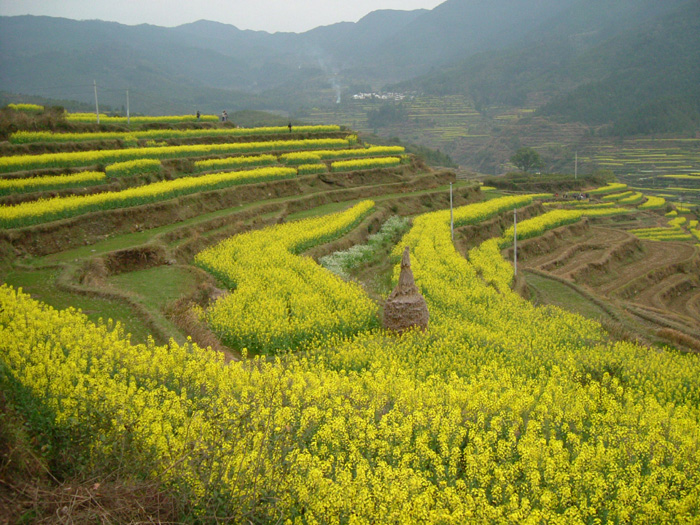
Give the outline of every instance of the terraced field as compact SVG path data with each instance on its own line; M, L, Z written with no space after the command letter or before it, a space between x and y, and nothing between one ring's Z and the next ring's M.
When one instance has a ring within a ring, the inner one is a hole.
M141 138L98 138L1 145L8 191L1 200L0 385L4 443L30 461L0 463L0 501L11 521L64 519L76 522L328 523L693 522L700 518L700 346L696 335L698 250L694 241L649 241L629 232L663 227L693 235L698 218L672 205L673 217L659 203L617 184L591 191L590 202L550 193L501 193L455 179L454 172L429 170L419 158L362 144L353 132L335 127L269 132L221 127L221 136ZM380 328L384 297L398 280L400 253L409 248L413 276L430 312L429 328L400 335ZM532 267L534 302L520 297L527 285L508 260L517 212L521 262ZM94 184L63 178L88 170L105 176ZM565 298L565 308L533 304Z
M501 174L515 169L508 160L519 146L534 147L547 162L547 171L573 172L577 152L579 173L589 173L600 168L610 170L632 187L667 194L697 203L698 197L695 190L700 189L697 177L700 172L699 138L601 138L594 134L595 130L583 124L554 122L538 115L535 110L545 101L532 99L524 108L487 107L478 112L470 98L465 96L435 96L416 94L408 97L399 102L376 100L346 100L332 107L311 109L309 116L312 120L329 124L340 123L362 132L376 131L384 137L398 137L405 141L428 146L446 152L461 165L473 171L490 174ZM406 110L406 120L374 130L367 124L367 113L387 103L400 105Z
M629 139L615 145L595 144L595 153L589 153L579 156L579 160L585 165L609 169L632 188L653 195L657 195L676 202L684 202L696 206L700 205L700 139L661 138L657 139Z
M399 103L406 109L407 121L381 128L381 135L389 137L396 136L405 141L423 145L451 153L456 150L458 144L466 140L482 143L490 137L489 122L484 120L480 113L474 109L473 104L468 97L455 95L441 97L425 95L407 98ZM349 100L331 109L314 108L310 113L310 118L317 122L330 123L341 123L361 132L373 132L367 121L367 113L381 106L384 101L374 100Z
M245 129L240 128L164 129L143 131L64 134L18 132L3 149L10 154L0 159L7 171L0 181L7 190L0 198L0 215L5 222L0 237L15 264L4 269L3 279L58 307L81 306L91 319L110 318L121 321L136 341L144 341L152 334L159 342L186 341L188 321L176 303L201 292L216 293L212 279L191 265L192 257L203 248L236 233L295 218L340 210L370 197L378 204L375 212L363 221L371 231L387 213L413 213L423 207L445 206L451 174L426 171L418 159L402 159L403 147L367 147L357 144L353 134L332 126L297 126L291 134L286 127ZM143 279L148 276L174 282L171 288L152 290ZM459 183L455 197L458 203L474 198L467 184ZM204 330L200 342L224 348ZM29 148L48 148L50 153L31 155L23 153ZM119 161L99 170L107 158ZM135 159L130 168L121 158ZM96 177L89 184L84 175ZM127 135L132 142L118 140ZM162 142L150 146L154 138ZM82 151L72 152L77 144Z
M666 328L673 328L696 338L700 337L700 254L694 246L686 243L664 242L662 249L657 241L644 241L611 225L590 225L580 231L569 231L524 243L520 250L524 269L540 270L538 275L546 275L562 279L586 290L611 303L637 321L655 327L656 331Z

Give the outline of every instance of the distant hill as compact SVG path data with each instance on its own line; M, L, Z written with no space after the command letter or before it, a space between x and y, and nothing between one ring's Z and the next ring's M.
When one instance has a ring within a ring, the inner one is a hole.
M698 87L700 83L700 2L685 0L578 0L555 15L542 20L541 24L513 46L482 52L413 80L396 85L393 89L414 89L433 94L469 93L479 109L494 105L526 106L544 104L539 113L563 121L577 121L595 125L610 124L609 131L615 133L647 133L665 131L684 131L698 126Z
M692 1L659 18L646 22L606 42L573 61L571 69L588 81L570 92L557 97L542 108L541 113L569 121L574 120L592 124L611 123L609 133L625 135L688 131L700 129L700 2Z
M372 60L375 67L387 69L396 77L419 74L424 71L459 60L485 50L501 49L513 44L532 31L545 19L554 16L576 0L448 0L412 22L385 40Z
M397 11L383 10L372 12L356 23L341 23L314 29L301 34L238 30L233 26L205 20L172 28L145 25L132 26L100 21L77 21L59 18L28 16L0 17L0 90L87 102L94 96L90 87L95 79L106 104L118 107L125 103L125 88L130 87L135 111L216 111L248 107L281 109L335 101L340 92L356 87L379 88L385 83L403 80L484 49L500 48L532 30L543 16L560 11L575 0L450 0L432 10Z
M97 80L100 102L118 109L126 104L126 88L130 89L130 105L133 112L160 113L254 109L282 110L301 114L305 108L331 105L353 92L379 89L414 90L430 94L469 94L478 110L496 105L540 107L539 113L552 119L606 126L609 133L645 133L694 129L700 119L699 1L690 0L448 0L434 9L409 11L377 10L355 23L339 23L298 34L240 30L235 26L202 20L173 28L30 16L0 17L0 91L90 103L94 100L93 80Z

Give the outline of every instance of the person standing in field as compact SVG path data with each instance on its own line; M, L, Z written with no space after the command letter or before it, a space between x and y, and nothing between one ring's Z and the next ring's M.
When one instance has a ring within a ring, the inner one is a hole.
M292 125L291 120L288 125L289 131L290 134L292 131Z
M200 115L201 116L199 109L196 113L196 118L199 122L200 119Z

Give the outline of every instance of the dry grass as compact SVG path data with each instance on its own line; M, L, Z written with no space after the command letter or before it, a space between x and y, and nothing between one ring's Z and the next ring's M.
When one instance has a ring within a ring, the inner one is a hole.
M676 330L668 328L665 328L658 331L657 335L675 345L683 347L700 354L700 340L696 339Z
M70 524L175 523L187 510L174 494L168 492L155 481L146 482L127 478L118 472L92 479L60 479L60 472L69 472L74 458L69 455L51 454L49 446L40 437L25 413L30 407L18 408L17 400L0 388L0 525L28 523ZM11 388L5 381L4 386Z
M71 524L178 523L183 510L181 505L173 495L166 492L155 483L114 481L101 482L92 480L79 483L68 481L58 484L49 482L45 479L31 479L15 483L1 479L2 489L0 493L0 524L23 523L50 524Z

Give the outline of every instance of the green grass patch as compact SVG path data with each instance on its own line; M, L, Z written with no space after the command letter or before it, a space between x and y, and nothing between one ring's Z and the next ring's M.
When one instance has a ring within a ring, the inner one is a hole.
M4 282L16 288L20 287L35 299L43 302L57 309L65 309L70 307L79 308L91 321L96 322L101 318L105 320L111 319L120 321L127 332L131 334L133 342L143 343L147 341L150 331L141 318L126 305L118 301L108 299L88 297L81 294L70 293L57 288L56 281L61 271L57 268L30 270L16 270L10 271L4 275Z
M176 266L160 266L152 268L120 274L109 278L109 282L122 290L138 296L149 310L164 310L169 304L186 295L190 294L196 290L197 280L193 273L182 267Z
M527 282L531 293L532 300L535 304L552 305L577 313L591 319L602 320L612 320L608 314L596 304L586 297L574 289L554 279L547 278L533 273L525 272Z

